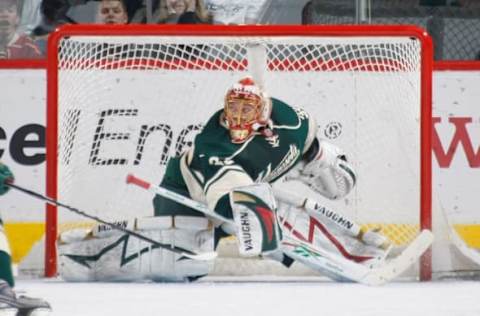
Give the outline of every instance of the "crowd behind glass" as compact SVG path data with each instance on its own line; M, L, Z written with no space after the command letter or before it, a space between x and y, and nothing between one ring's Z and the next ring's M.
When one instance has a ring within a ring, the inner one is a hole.
M476 0L248 0L0 0L0 59L39 59L45 57L47 36L57 27L64 24L224 24L344 24L364 23L385 24L415 24L427 29L434 39L436 46L435 59L468 60L479 59L480 55L480 1ZM366 20L358 22L358 11L366 8ZM358 8L362 1L364 7Z

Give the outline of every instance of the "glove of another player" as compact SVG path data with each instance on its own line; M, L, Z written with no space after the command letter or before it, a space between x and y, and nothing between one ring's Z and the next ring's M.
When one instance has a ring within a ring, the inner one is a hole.
M8 182L13 182L14 178L13 174L7 166L1 163L0 164L0 195L2 195L6 193L10 188L5 184L8 180Z

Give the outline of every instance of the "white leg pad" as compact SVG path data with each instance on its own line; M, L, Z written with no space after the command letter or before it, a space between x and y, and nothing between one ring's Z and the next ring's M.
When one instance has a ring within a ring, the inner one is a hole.
M380 257L383 258L386 254L385 250L365 244L358 239L348 234L340 227L331 223L332 222L321 217L315 218L310 216L304 211L287 203L279 202L277 212L280 226L284 235L313 245L313 246L357 262L361 263L369 261L368 257L372 259Z
M201 276L209 273L213 267L213 262L200 261L184 258L166 249L156 247L152 244L121 232L113 233L109 232L105 237L95 237L91 232L86 234L80 239L81 234L77 233L77 238L66 238L68 234L62 234L59 244L59 274L65 281L135 281L142 280L165 281L184 281L191 277ZM176 216L161 216L157 217L137 219L136 224L138 233L164 244L170 244L200 253L213 251L213 230L209 227L207 219L198 217Z

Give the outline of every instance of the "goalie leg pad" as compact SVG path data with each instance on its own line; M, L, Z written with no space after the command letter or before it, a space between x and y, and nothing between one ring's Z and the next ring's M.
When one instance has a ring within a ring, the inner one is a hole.
M257 256L261 254L266 254L277 251L281 238L281 232L277 222L276 211L276 204L272 189L267 183L260 183L235 189L230 192L230 201L233 215L237 230L236 234L239 245L239 252L241 256Z
M207 275L213 268L213 261L204 261L188 259L172 252L166 249L156 249L152 254L151 259L150 270L147 274L147 279L159 282L180 282L196 279L199 277ZM161 239L163 243L169 244L199 253L212 252L214 248L213 230L209 223L209 220L203 217L187 216L175 216L173 222L174 228L162 231Z
M103 230L95 226L91 231L79 230L64 233L60 236L59 245L59 274L65 281L137 281L142 280L165 281L184 281L208 274L214 263L183 258L167 249L160 248L122 232L113 231L103 234ZM171 244L190 250L198 252L208 252L213 251L213 232L205 218L184 216L163 216L159 217L143 218L136 220L136 230L143 235L164 244Z
M342 226L338 225L325 216L311 216L300 208L280 200L278 204L277 214L282 232L283 236L287 237L291 240L296 240L313 248L322 249L322 251L331 253L340 256L358 263L366 263L376 258L385 258L390 249L383 249L373 245L369 245L346 231Z

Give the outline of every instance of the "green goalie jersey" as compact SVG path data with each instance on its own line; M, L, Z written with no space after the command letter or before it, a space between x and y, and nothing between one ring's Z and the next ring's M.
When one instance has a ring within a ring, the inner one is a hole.
M315 138L316 127L315 123L306 112L300 109L291 107L280 100L272 99L271 128L262 133L258 132L243 143L239 144L232 143L227 128L222 125L221 118L222 110L215 113L195 139L194 144L188 151L179 157L170 159L161 185L176 192L205 203L212 209L226 216L230 215L228 199L228 193L234 188L248 185L258 182L273 182L290 170L301 158ZM199 215L199 213L173 202L157 196L154 201L156 215L169 214Z

